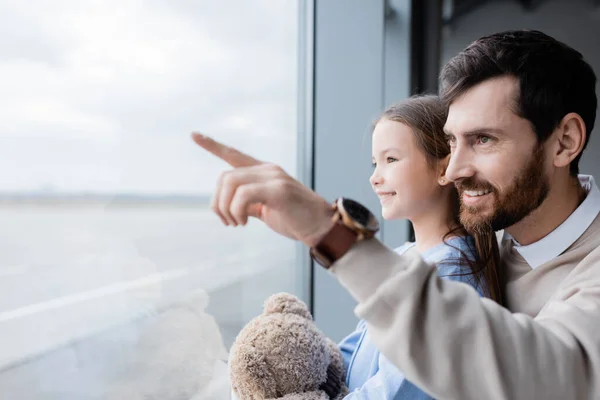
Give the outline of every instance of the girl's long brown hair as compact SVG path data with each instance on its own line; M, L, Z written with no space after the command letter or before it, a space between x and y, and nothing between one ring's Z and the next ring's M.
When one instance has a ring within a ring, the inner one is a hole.
M417 144L432 167L436 167L438 162L450 155L450 147L443 130L447 115L447 109L438 97L434 95L423 95L411 97L386 109L374 123L384 119L402 123L411 127L414 133ZM469 232L474 239L475 247L472 252L476 255L475 259L467 256L459 249L462 255L461 262L469 267L478 286L484 288L484 294L499 304L503 304L503 291L500 274L499 250L495 232L489 227L483 227L475 232ZM457 191L453 186L451 196L454 223L456 227L448 232L444 237L445 242L451 236L465 230L459 220L460 204Z

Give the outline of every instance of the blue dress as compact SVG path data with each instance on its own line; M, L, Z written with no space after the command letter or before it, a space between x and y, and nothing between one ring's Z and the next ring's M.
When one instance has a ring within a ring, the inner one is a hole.
M350 392L344 399L351 400L432 400L432 398L406 379L400 370L388 361L377 349L371 340L364 321L360 321L355 331L344 339L338 346L342 352L347 373L346 382ZM420 254L426 262L437 266L438 273L442 278L466 283L472 286L483 296L484 290L476 282L467 265L460 262L461 257L475 258L474 238L469 237L455 237ZM416 243L408 243L395 250L399 255L413 247Z

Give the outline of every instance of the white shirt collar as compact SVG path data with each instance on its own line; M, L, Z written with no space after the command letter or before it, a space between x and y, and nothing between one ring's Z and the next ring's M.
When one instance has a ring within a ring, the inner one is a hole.
M512 240L514 247L530 266L534 269L556 257L561 254L579 238L592 223L600 211L600 191L591 175L579 175L578 178L582 186L588 193L585 199L573 213L558 227L542 239L529 245L522 246L504 230L504 240Z

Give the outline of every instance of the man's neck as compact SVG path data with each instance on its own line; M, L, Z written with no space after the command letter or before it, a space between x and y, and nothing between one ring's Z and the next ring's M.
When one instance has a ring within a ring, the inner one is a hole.
M538 241L545 237L563 223L576 210L586 197L586 193L576 178L567 179L563 185L554 185L547 197L541 205L529 215L516 224L505 230L521 245L528 245Z

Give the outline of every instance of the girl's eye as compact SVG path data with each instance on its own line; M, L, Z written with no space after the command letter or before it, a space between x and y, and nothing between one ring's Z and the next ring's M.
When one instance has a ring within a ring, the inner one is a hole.
M399 160L393 157L387 157L386 160L387 163L390 163L398 161ZM377 163L376 162L372 162L372 167L375 168L377 167Z

